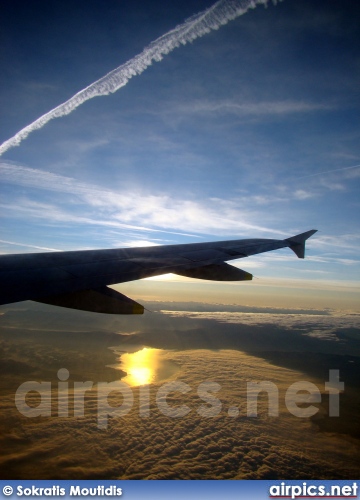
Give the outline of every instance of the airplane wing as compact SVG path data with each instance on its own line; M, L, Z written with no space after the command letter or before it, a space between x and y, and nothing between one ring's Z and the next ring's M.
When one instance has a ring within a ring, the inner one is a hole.
M149 247L22 254L0 255L0 304L31 300L59 306L95 312L115 314L143 314L144 307L126 296L105 286L169 273L174 273L183 276L207 280L222 281L240 281L252 279L252 274L226 263L228 261L282 248L289 247L300 259L305 257L305 241L317 231L311 230L283 240L269 239L248 239Z

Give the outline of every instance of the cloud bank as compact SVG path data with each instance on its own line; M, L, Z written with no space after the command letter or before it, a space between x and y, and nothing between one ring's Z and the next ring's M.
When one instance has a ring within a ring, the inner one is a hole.
M32 132L43 127L52 119L61 117L69 114L86 101L95 97L108 95L115 92L126 85L133 76L139 75L149 67L152 63L161 61L164 55L168 54L181 45L185 45L226 24L230 21L244 14L251 8L255 8L257 4L267 5L268 0L220 0L209 8L191 17L183 23L154 41L139 54L77 93L71 98L40 117L0 145L0 156L12 147L17 146Z
M192 411L182 418L169 418L157 409L155 397L160 385L154 383L149 387L150 401L150 415L145 418L139 416L140 397L134 389L134 404L131 412L123 417L110 418L105 432L97 428L96 411L96 392L86 394L86 408L84 417L52 418L27 419L19 414L14 406L12 393L5 394L1 401L2 413L8 418L0 423L2 432L1 439L3 453L0 459L2 477L87 479L97 477L106 479L243 479L309 478L313 477L347 479L359 473L356 463L357 447L339 435L329 435L318 432L309 420L293 417L283 406L284 392L290 384L299 380L299 373L272 365L262 359L229 350L215 351L204 350L163 352L165 358L174 362L180 367L180 379L193 389L187 394L176 392L169 394L167 401L172 408L186 404ZM259 398L258 418L246 418L246 383L268 380L276 384L280 393L280 414L278 418L269 418L266 398ZM216 395L222 405L220 415L212 418L200 416L197 411L204 402L197 395L197 386L206 380L217 382L221 388ZM48 345L42 353L42 357L54 353L54 345ZM88 368L93 369L92 358L101 358L98 351L87 360ZM235 418L229 410L236 404L240 414ZM78 374L69 367L70 374L78 381ZM61 349L62 356L68 354L69 346ZM70 357L80 356L74 349ZM111 402L120 405L115 395ZM55 398L56 384L54 380L54 394ZM306 445L299 448L299 442Z

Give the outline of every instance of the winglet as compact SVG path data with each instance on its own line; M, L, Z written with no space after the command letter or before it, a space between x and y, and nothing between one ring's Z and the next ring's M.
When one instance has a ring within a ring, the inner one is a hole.
M305 232L286 239L284 241L288 243L289 248L296 254L298 258L302 258L302 260L305 256L305 241L309 238L315 233L318 231L316 230L312 230Z

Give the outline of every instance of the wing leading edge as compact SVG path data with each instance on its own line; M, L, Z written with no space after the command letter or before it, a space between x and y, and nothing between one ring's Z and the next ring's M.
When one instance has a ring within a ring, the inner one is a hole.
M151 247L43 253L8 255L0 255L0 304L31 300L59 306L95 312L114 314L143 314L144 307L126 296L105 286L170 273L199 279L219 281L241 281L253 279L251 274L225 262L277 249L289 247L300 259L305 257L305 241L317 231L311 230L283 240L269 239L248 239Z

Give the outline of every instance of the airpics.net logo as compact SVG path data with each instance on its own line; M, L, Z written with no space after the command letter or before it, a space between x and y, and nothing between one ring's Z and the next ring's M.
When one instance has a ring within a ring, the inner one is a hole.
M358 486L355 481L351 484L331 485L327 486L319 484L309 484L306 482L299 484L286 484L284 481L279 484L273 485L269 488L269 498L289 498L293 499L300 498L320 498L324 497L329 498L357 498Z
M70 372L62 367L57 373L58 383L30 381L25 382L19 386L15 394L15 403L18 410L22 415L29 418L42 417L80 418L85 416L86 402L86 393L92 392L91 400L96 402L97 425L99 429L107 429L109 418L122 418L134 408L134 392L130 386L121 380L110 382L99 382L95 384L90 381L68 383ZM253 418L258 416L259 406L258 401L261 394L267 396L267 414L271 417L278 417L280 413L280 391L276 384L270 381L247 382L244 413L241 413L238 406L225 407L220 398L215 396L221 391L221 385L213 381L202 382L196 388L196 394L199 400L195 408L181 402L181 395L194 394L194 388L182 381L177 380L162 384L159 388L147 385L137 387L137 408L140 417L149 417L151 413L151 400L155 399L158 410L164 415L171 418L183 418L192 411L205 418L213 418L225 411L229 417L235 418L239 416ZM318 386L308 381L297 381L288 387L284 396L284 403L289 413L300 418L310 418L320 411L313 403L322 403L322 394ZM337 418L340 413L340 392L344 390L344 383L340 381L339 370L329 370L329 380L324 383L324 388L328 398L328 416ZM176 394L176 403L170 404L170 399L173 403ZM151 391L156 389L155 398Z

